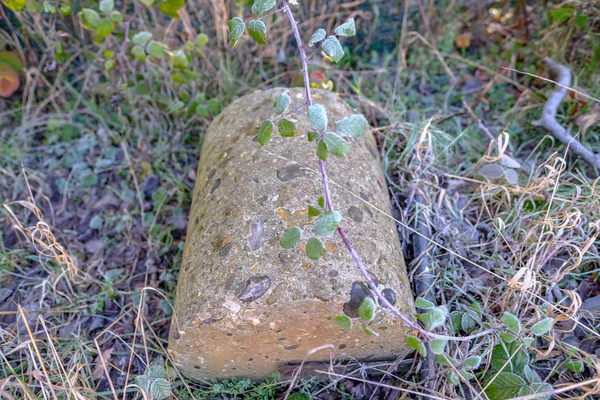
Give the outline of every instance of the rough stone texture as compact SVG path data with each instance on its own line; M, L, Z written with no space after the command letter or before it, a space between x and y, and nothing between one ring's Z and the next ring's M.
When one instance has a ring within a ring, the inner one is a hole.
M301 249L285 250L278 242L285 229L297 225L304 229L303 243L310 237L313 220L308 218L307 205L316 205L322 190L314 144L305 140L309 125L303 109L289 117L297 122L297 138L282 138L274 131L272 143L264 148L255 139L259 126L264 119L271 117L275 97L282 88L245 95L227 107L210 126L204 139L179 282L169 345L169 351L177 366L190 376L201 378L226 378L242 376L260 379L277 370L280 365L302 361L310 349L327 344L335 345L337 357L344 354L358 358L387 359L407 352L404 337L408 329L386 312L379 313L370 326L379 336L366 336L358 319L350 330L341 329L331 321L331 317L345 313L356 314L356 306L365 295L364 280L337 234L324 241L329 251L318 261L309 260ZM328 164L333 202L343 215L342 225L373 276L387 288L386 296L397 299L397 307L411 315L414 307L395 223L365 204L362 199L383 210L390 211L390 205L375 141L370 132L349 142L350 152L346 159L331 156ZM314 91L314 101L327 106L330 129L341 118L356 113L334 94L324 91ZM291 89L292 108L304 101L304 90ZM328 351L320 351L307 359L312 360L329 360Z

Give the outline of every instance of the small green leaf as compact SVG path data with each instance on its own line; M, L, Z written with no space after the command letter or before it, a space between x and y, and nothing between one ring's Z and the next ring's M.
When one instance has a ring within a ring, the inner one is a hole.
M334 36L329 36L323 43L322 48L326 55L332 58L335 63L339 62L344 56L344 51L338 39Z
M324 161L327 161L328 157L327 146L323 140L320 140L317 145L317 148L316 153L319 158Z
M328 132L324 135L323 140L326 145L329 152L337 156L344 157L348 154L348 146L345 140L340 136L332 132Z
M229 22L229 27L231 42L232 47L235 47L236 44L245 31L245 24L242 19L238 17L233 17Z
M467 332L467 333L472 331L480 321L480 317L479 316L475 311L471 310L468 310L462 314L461 323L461 327L463 331Z
M312 126L316 131L320 132L324 131L327 127L328 120L326 110L324 106L320 104L314 104L309 107L308 114L309 120Z
M307 135L307 138L309 142L313 142L315 140L319 137L319 133L313 131L309 131Z
M149 379L153 380L161 378L165 379L168 377L167 373L165 369L162 365L158 364L152 364L148 369L147 374Z
M418 314L416 317L426 325L428 330L432 330L444 324L446 318L446 314L442 307L437 307L430 309L427 313L423 314Z
M531 394L548 393L547 395L540 395L535 398L537 400L549 400L552 398L552 394L554 390L551 384L544 382L532 382L527 389L527 394Z
M482 360L480 356L471 356L464 360L463 367L468 370L474 370L478 368Z
M135 379L137 385L141 388L144 393L148 393L150 388L151 381L147 375L137 375Z
M436 354L436 359L440 365L445 366L453 365L457 365L457 362L451 358L451 357L444 353L441 354L437 355Z
M433 303L428 300L421 297L417 297L415 301L415 307L418 308L422 309L427 310L434 308L434 303Z
M442 354L443 353L445 348L448 341L449 340L443 339L434 339L430 341L430 348L433 354L438 355Z
M117 23L122 22L123 20L123 15L118 11L112 11L109 15L109 19L114 22Z
M321 258L325 254L326 250L325 246L321 240L315 237L312 237L307 240L306 251L307 257L313 260L317 260Z
M528 365L527 364L524 368L524 375L526 379L529 383L542 382L541 378L538 373L534 370Z
M311 47L316 43L322 40L326 37L326 32L325 30L320 28L321 29L316 29L318 30L314 32L309 41L308 46Z
M94 10L86 8L84 8L81 13L82 21L83 25L88 29L92 30L96 28L97 27L100 20L100 17L98 13Z
M364 333L370 336L374 336L378 337L380 335L369 327L365 327L363 331L364 331Z
M502 317L502 321L508 329L516 335L520 334L521 328L521 327L519 319L514 315L508 312L504 312L503 316Z
M104 67L107 72L109 72L113 70L115 68L116 64L115 60L109 59L104 62Z
M213 98L207 101L207 103L208 107L213 114L216 115L220 112L221 104L219 99L217 98Z
M72 8L70 6L62 4L62 5L59 6L59 12L61 16L65 17L70 16L72 12Z
M147 44L146 48L146 52L150 55L156 58L163 58L165 53L164 45L161 42L153 40Z
M323 196L320 196L317 201L318 205L322 208L325 208L325 200Z
M527 338L522 338L523 346L526 350L528 348L532 345L535 340L534 338L529 337Z
M151 39L153 35L149 32L145 31L143 31L136 33L132 38L132 42L137 45L144 46L146 46Z
M510 333L504 332L499 334L501 339L505 344L509 344L515 341L517 338L516 336Z
M275 7L276 3L276 0L255 0L252 6L252 12L256 15L260 15L270 10Z
M185 52L181 49L174 51L171 55L170 60L171 58L171 64L173 68L186 69L190 67L189 61Z
M267 44L266 37L266 25L262 21L258 20L253 20L248 23L248 31L251 37L259 44Z
M20 11L24 8L26 4L26 0L3 0L2 3L8 8L13 11Z
M101 19L98 23L97 27L96 28L96 33L99 37L104 38L108 37L114 30L115 26L113 22L107 19Z
M132 48L131 53L137 61L142 62L146 61L146 54L143 47L138 45L137 45Z
M107 15L113 10L114 6L114 0L101 0L99 3L99 8L102 13L106 15Z
M365 118L362 114L356 114L344 118L336 122L336 131L339 135L347 137L360 137L364 132L368 124L367 120Z
M566 362L565 363L565 367L571 371L576 373L580 373L584 371L584 362L578 359L572 359Z
M308 207L308 216L311 218L317 216L318 216L321 214L320 210L310 205Z
M452 329L454 332L458 332L461 328L462 319L463 313L459 311L453 311L450 315L450 320Z
M475 377L473 374L467 371L461 369L460 374L465 380L470 381L474 379Z
M283 114L287 109L291 103L291 99L287 91L286 91L282 93L278 95L277 95L273 109L274 113L277 114Z
M283 137L291 137L295 136L295 133L296 127L294 122L284 117L285 118L281 118L278 122L278 126L279 134Z
M317 234L323 236L330 236L334 233L342 219L341 213L335 210L328 212L324 213L314 224L313 231Z
M44 1L43 5L44 9L44 12L52 14L55 14L56 12L56 6L48 1Z
M575 24L579 29L583 29L587 23L589 19L589 16L581 14L581 13L582 12L578 11L575 17L575 21L574 19Z
M178 18L178 11L184 4L185 0L164 0L159 4L158 8L161 12L173 18Z
M359 308L359 315L362 320L368 322L372 321L375 317L375 313L376 305L374 301L371 297L365 297L362 302Z
M405 336L406 342L410 349L416 350L421 341L420 339L414 336Z
M151 8L156 2L158 0L140 0L142 4L144 4L147 8Z
M171 385L169 381L163 378L159 378L154 380L151 384L150 391L151 396L153 400L163 400L169 398L171 394Z
M335 33L340 36L348 37L352 37L356 35L356 31L354 18L349 18L346 22L339 26L335 29Z
M344 315L340 315L332 317L332 322L341 327L345 329L350 329L352 326L352 322L350 318L348 316Z
M537 336L543 335L549 332L550 329L553 323L553 319L551 318L545 318L535 323L531 328L531 333L532 333Z
M497 374L493 374L491 380L484 385L486 388L485 393L490 400L503 400L517 397L521 388L526 386L527 384L521 377L513 373L504 371Z
M268 119L268 120L263 121L259 129L259 132L257 136L257 140L260 144L264 146L270 142L274 127L274 124L272 120Z
M283 236L280 241L281 246L287 249L291 249L297 247L299 243L302 236L302 230L298 227L292 227L285 231Z
M209 39L208 35L204 33L201 33L197 35L196 40L196 45L199 47L203 47L207 45L209 41Z
M460 377L452 370L450 370L446 372L446 376L449 382L454 385L459 385L460 383Z

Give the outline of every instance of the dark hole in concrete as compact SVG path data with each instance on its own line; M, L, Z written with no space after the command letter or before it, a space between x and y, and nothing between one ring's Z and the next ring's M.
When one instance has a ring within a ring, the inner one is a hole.
M249 358L248 361L250 362L254 361L254 358Z
M346 348L347 346L346 344L342 344L337 347L341 350L342 350Z
M219 251L219 255L223 257L227 255L231 250L233 245L230 241L229 243L225 244Z
M381 293L385 299L391 303L393 305L397 304L396 303L396 293L390 288L385 288Z
M363 213L359 208L355 206L351 206L348 210L348 213L353 220L358 223L362 223L363 221Z
M296 178L304 176L306 173L299 164L292 164L278 170L276 174L278 179L284 182L287 182L296 179Z
M197 369L199 369L197 370L201 369L201 367L197 365L193 365L195 366L192 368Z
M210 189L210 194L211 194L217 189L218 189L222 182L221 178L218 178L213 184L211 190Z
M359 318L359 308L363 301L367 297L372 297L369 289L367 285L362 282L354 281L352 285L350 292L350 300L343 305L343 311L348 317L353 318Z
M297 344L295 345L284 347L286 351L287 350L293 350L299 347L301 345Z
M216 169L212 169L208 172L207 176L207 180L211 180L214 176L216 172Z

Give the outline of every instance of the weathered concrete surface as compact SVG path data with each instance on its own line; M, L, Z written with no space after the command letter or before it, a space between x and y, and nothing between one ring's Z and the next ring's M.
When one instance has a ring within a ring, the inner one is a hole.
M212 124L205 135L197 177L169 342L169 351L177 366L189 375L201 378L225 378L242 376L260 379L277 370L279 365L301 361L310 349L330 343L336 347L336 356L344 354L359 358L382 359L394 357L407 351L403 335L409 330L386 312L380 313L370 326L379 336L367 336L356 318L352 330L344 330L330 321L333 316L353 312L350 291L354 282L354 294L360 296L364 280L337 234L325 241L328 251L320 261L309 260L300 249L286 250L278 244L283 231L294 224L304 229L303 244L310 235L313 221L308 218L307 205L316 204L322 190L314 144L305 140L309 125L303 109L289 118L297 121L298 137L282 139L275 131L270 145L262 148L255 139L259 126L264 119L271 117L275 96L283 90L275 90L256 92L239 99L226 108ZM387 294L397 299L397 307L410 314L414 307L395 223L359 200L364 199L380 209L390 211L390 204L373 136L369 133L349 142L350 151L346 160L331 156L328 165L330 180L342 186L331 185L333 202L343 215L342 225L373 276L388 288ZM327 107L330 127L334 129L336 120L355 113L334 94L315 90L314 101ZM292 107L304 101L304 90L291 89ZM328 360L329 354L322 350L308 360Z

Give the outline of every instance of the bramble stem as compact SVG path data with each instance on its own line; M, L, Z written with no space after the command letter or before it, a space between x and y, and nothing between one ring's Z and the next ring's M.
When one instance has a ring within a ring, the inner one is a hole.
M457 341L465 341L486 335L494 331L492 330L487 330L471 336L463 337L454 337L428 332L403 314L397 309L377 290L377 286L371 277L362 260L353 247L344 230L338 225L337 230L345 246L350 253L357 266L370 287L373 293L377 296L380 303L390 310L410 328L417 331L430 339L443 339ZM283 6L283 10L289 19L300 54L305 89L306 91L306 100L305 104L309 107L313 105L313 101L310 90L310 83L308 71L307 58L299 31L297 23L289 6L287 0L282 0ZM319 169L321 174L325 203L327 211L333 211L333 206L326 167L326 163L320 159L319 162Z

